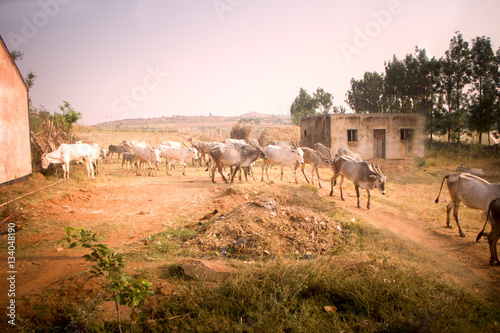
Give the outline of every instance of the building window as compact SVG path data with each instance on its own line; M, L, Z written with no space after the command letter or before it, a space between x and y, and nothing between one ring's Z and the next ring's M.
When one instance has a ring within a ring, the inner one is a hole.
M307 137L307 130L304 130L304 137Z
M406 141L412 139L413 129L407 128L402 128L400 131L401 142L402 141Z
M358 140L358 130L356 129L348 129L347 132L347 136L348 142L357 142Z

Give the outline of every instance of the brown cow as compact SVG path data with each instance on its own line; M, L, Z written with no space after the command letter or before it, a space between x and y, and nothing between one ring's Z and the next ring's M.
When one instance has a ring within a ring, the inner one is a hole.
M500 237L500 197L490 202L486 219L485 224L482 230L478 235L476 239L476 243L483 236L486 225L489 220L492 227L491 231L487 235L490 252L490 265L500 264L498 257L497 250L497 244Z

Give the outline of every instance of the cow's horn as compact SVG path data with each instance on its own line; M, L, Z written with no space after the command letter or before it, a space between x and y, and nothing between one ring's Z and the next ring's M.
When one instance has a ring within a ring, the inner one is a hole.
M380 169L378 161L377 162L377 170L380 175L383 175Z

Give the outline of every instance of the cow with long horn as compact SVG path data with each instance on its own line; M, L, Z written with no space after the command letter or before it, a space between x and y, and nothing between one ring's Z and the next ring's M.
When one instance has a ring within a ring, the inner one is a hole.
M347 156L343 155L344 156L337 156L333 162L335 173L331 180L331 189L330 196L333 196L333 187L339 175L341 176L340 184L339 184L341 195L341 199L344 200L342 187L344 178L346 178L352 181L355 187L357 198L357 207L360 208L359 191L360 187L366 190L368 198L367 209L370 209L370 189L378 188L381 194L385 195L386 193L385 188L386 178L381 171L379 165L375 166L372 161L371 167L367 162L359 162Z

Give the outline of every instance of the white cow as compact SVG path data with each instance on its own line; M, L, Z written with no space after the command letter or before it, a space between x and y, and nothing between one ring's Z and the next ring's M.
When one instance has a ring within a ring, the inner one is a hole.
M177 141L165 140L163 141L162 141L161 145L165 146L174 147L182 147L181 143Z
M269 176L268 171L271 164L273 163L280 166L281 170L281 180L283 180L283 166L288 165L291 169L294 174L295 178L295 182L298 183L295 168L292 166L296 163L302 164L304 163L303 156L303 152L301 148L294 145L293 149L287 146L280 147L272 145L267 145L263 150L264 155L268 158L264 160L262 168L262 176L261 181L265 180L264 179L264 169L266 172L267 178L269 181Z
M160 151L151 147L141 147L133 146L133 150L135 158L136 163L136 174L140 176L140 168L144 165L144 167L148 169L148 173L150 176L154 176L154 169L157 164L161 162Z
M439 198L445 180L447 180L448 189L452 200L447 206L447 219L446 223L447 227L450 227L450 213L453 207L453 215L457 224L459 231L461 237L465 237L459 223L458 211L460 202L469 208L482 210L486 216L490 202L500 197L500 183L491 183L477 176L467 173L455 173L446 175L443 179L438 196L435 201L435 203L439 203ZM493 223L491 219L489 223Z
M239 145L240 147L241 145L242 144L246 144L246 141L241 139L234 139L231 138L224 140L224 143L228 145L232 145L236 147Z
M174 161L178 161L181 165L183 169L183 175L185 175L186 162L193 159L196 160L198 159L198 153L196 149L197 148L193 148L187 147L184 143L184 147L171 147L160 145L161 149L160 150L160 157L166 158L167 168L167 174L171 176L171 166Z
M63 179L69 180L69 163L72 161L76 161L83 160L85 164L87 169L88 177L94 179L94 169L92 165L92 149L91 145L79 143L81 144L62 144L54 151L50 153L46 154L42 154L41 160L42 164L42 168L46 169L50 163L61 163L63 170Z
M133 147L139 147L146 148L150 146L146 143L147 142L142 141L124 140L122 142L123 148L124 146L127 150L132 151L133 149Z
M362 162L363 160L361 155L353 152L349 150L346 148L339 148L339 149L336 156L347 156L358 162Z
M104 169L104 166L102 160L104 158L106 158L106 153L105 149L100 149L99 145L97 143L93 143L91 144L90 144L92 151L91 153L92 163L96 174L100 173L99 172L99 163Z

